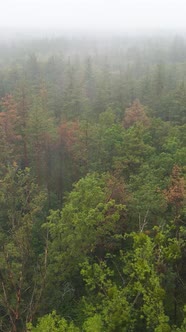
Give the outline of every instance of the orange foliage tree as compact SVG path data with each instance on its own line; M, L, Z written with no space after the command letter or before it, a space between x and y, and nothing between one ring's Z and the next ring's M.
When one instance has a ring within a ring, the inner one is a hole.
M183 177L181 175L181 169L178 165L174 165L171 176L170 183L169 187L165 190L164 189L164 194L168 204L175 208L176 217L178 217L181 209L184 203L185 197L185 181Z
M136 123L140 123L144 125L144 126L148 126L149 124L149 119L145 112L143 105L141 104L139 100L135 100L131 106L132 107L127 108L125 114L123 122L124 127L127 128L131 127L132 126Z

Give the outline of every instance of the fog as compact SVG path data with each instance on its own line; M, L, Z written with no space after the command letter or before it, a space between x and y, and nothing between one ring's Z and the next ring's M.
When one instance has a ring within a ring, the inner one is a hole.
M116 32L129 30L136 31L147 29L186 29L185 15L186 9L186 0L107 0L7 0L5 1L1 0L0 11L0 21L1 35L3 31L21 30L30 31L28 30L64 31L77 30L95 32L103 31L106 32Z

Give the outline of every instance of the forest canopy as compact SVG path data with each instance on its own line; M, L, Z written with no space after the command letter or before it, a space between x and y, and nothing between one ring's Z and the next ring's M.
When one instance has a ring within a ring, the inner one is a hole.
M48 39L18 40L15 44L0 42L0 248L0 331L63 332L182 332L186 331L186 210L185 205L186 145L186 40L181 36L161 36L148 37L121 36L93 38L63 37Z

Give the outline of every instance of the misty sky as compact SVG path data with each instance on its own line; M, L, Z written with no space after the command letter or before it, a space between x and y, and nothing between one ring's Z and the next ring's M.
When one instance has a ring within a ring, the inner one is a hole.
M62 29L68 29L105 30L123 30L127 28L132 29L158 28L162 29L177 28L186 28L186 0L0 0L0 27L32 28L49 29L47 28Z

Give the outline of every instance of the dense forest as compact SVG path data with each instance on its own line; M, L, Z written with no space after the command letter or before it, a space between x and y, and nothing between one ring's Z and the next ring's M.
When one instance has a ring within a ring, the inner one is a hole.
M186 210L185 206L186 148L186 40L181 36L151 36L85 37L62 37L0 42L0 267L0 332L24 332L186 332Z

